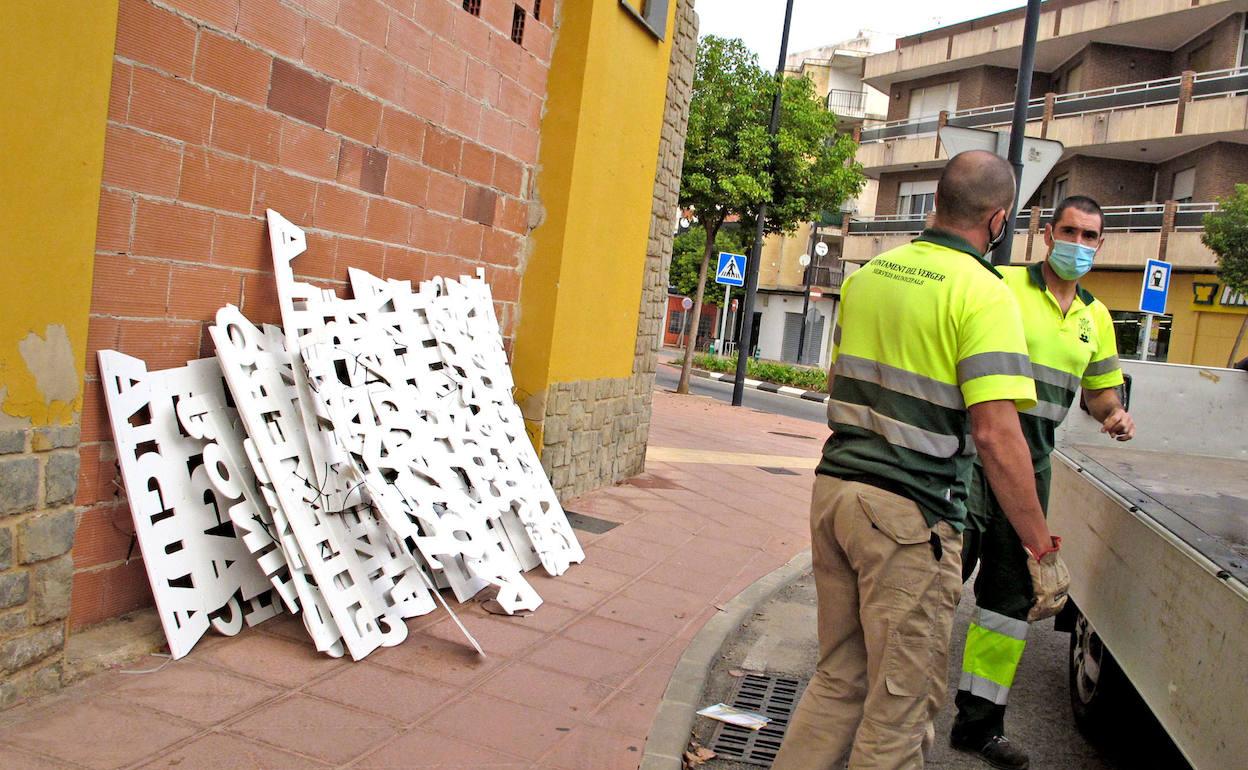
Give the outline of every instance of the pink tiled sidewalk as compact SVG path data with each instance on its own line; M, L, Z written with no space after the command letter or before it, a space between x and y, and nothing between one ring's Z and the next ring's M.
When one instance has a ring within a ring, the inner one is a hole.
M460 616L488 653L483 660L470 650L443 611L413 620L409 639L355 664L315 653L299 620L286 615L231 638L208 636L188 656L151 674L105 673L42 700L0 714L0 768L27 768L486 768L629 769L638 767L648 732L671 673L690 640L725 601L808 546L807 517L811 470L778 476L746 465L651 461L644 476L567 503L568 510L621 523L601 536L578 531L588 559L558 579L529 573L545 604L527 618L488 615L475 603L462 607ZM827 432L820 425L726 406L703 398L656 393L650 446L815 457ZM149 657L130 666L137 671L157 667L163 661Z

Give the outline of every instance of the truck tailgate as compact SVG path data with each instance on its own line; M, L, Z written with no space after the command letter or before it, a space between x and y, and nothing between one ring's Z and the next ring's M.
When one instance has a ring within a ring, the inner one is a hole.
M1248 755L1248 729L1243 722L1248 710L1248 561L1248 461L1236 458L1214 458L1160 451L1132 450L1113 444L1067 444L1055 455L1050 518L1054 532L1063 536L1063 555L1072 570L1072 597L1172 738L1196 768L1240 767Z

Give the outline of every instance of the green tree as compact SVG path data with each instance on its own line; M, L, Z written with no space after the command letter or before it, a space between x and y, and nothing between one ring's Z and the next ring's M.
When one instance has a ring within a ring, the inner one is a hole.
M856 147L850 136L837 132L836 117L816 94L812 82L803 76L782 81L780 133L774 139L767 134L777 79L761 68L740 40L708 36L700 40L689 115L679 204L695 211L705 232L690 328L697 329L711 256L717 252L716 239L725 221L734 216L746 232L754 233L757 206L765 201L769 207L765 233L791 233L800 223L817 218L822 211L838 209L842 201L857 194L864 182L860 166L853 161ZM693 350L692 344L687 347L678 392L686 393Z
M1248 184L1236 184L1232 194L1218 199L1219 209L1204 216L1202 241L1216 256L1218 264L1217 274L1226 285L1235 291L1248 293ZM1229 355L1227 366L1231 366L1235 363L1237 352L1248 328L1248 315L1246 315Z
M674 238L669 285L682 295L692 297L696 294L700 270L706 243L706 230L699 223ZM714 252L745 253L745 248L740 238L740 233L738 229L721 228L714 241ZM707 292L706 301L722 307L723 299L722 288L718 291ZM733 287L731 296L737 297L743 296L743 289Z

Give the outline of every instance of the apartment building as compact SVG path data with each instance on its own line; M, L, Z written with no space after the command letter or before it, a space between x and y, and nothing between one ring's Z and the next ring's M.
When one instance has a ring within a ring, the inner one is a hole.
M847 201L839 212L826 212L819 222L804 223L790 236L769 236L762 247L758 299L755 309L755 340L761 358L797 362L799 344L804 344L801 363L827 365L831 346L830 334L843 276L841 256L843 247L842 215L847 212L875 210L874 179L856 200ZM792 54L786 59L786 75L811 78L817 92L839 119L839 130L854 131L867 122L878 123L886 119L888 95L862 82L863 61L873 53L893 47L897 37L862 30L853 39ZM808 286L811 290L805 338L802 343L803 307ZM803 267L798 259L805 254L811 257L810 265ZM824 243L828 249L820 256L816 243Z
M1217 283L1214 255L1200 243L1202 217L1238 182L1248 181L1248 65L1245 22L1248 0L1049 0L1042 8L1026 134L1062 141L1066 152L1017 217L1013 261L1024 264L1044 258L1043 227L1056 201L1069 194L1089 194L1106 207L1106 240L1095 269L1082 283L1112 308L1122 356L1139 358L1141 315L1137 312L1143 265L1151 257L1174 264L1167 314L1154 326L1148 356L1175 363L1225 365L1248 303ZM857 264L916 235L933 206L936 181L947 156L936 134L943 124L1009 131L1025 11L1020 8L898 39L893 50L865 58L863 82L889 95L886 121L861 128L858 160L878 185L874 209L845 217L844 260Z

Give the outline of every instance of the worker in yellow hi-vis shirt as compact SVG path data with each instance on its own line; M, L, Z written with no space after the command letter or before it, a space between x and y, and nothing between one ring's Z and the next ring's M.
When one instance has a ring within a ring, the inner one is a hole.
M833 376L828 412L832 431L816 473L811 506L812 559L818 599L819 664L788 728L775 770L834 770L849 756L849 768L921 768L923 745L932 738L931 722L944 696L949 639L960 589L962 534L966 520L967 482L976 448L1007 518L1036 559L1054 565L1057 540L1049 533L1032 479L1031 460L1017 412L1037 405L1019 309L1000 276L983 257L1004 236L1016 184L1010 165L991 153L978 151L959 154L947 163L936 191L936 213L932 226L912 242L877 256L844 282L839 325L834 329ZM1065 587L1037 580L1036 603Z
M1031 453L1038 497L1047 509L1055 432L1081 386L1089 413L1102 424L1102 432L1118 440L1132 439L1135 426L1114 389L1124 381L1118 360L1114 327L1107 307L1076 282L1092 268L1094 256L1103 242L1103 212L1092 198L1073 196L1060 201L1046 230L1047 260L1025 267L1004 267L999 270L1019 305L1038 397L1036 405L1019 416ZM1025 646L1032 595L1025 554L977 463L972 476L968 507L971 521L965 536L962 573L965 581L979 561L979 573L974 586L977 608L967 636L956 702L958 710L951 736L952 747L976 755L999 770L1025 770L1029 765L1028 755L1004 737L1004 713L1009 692Z

